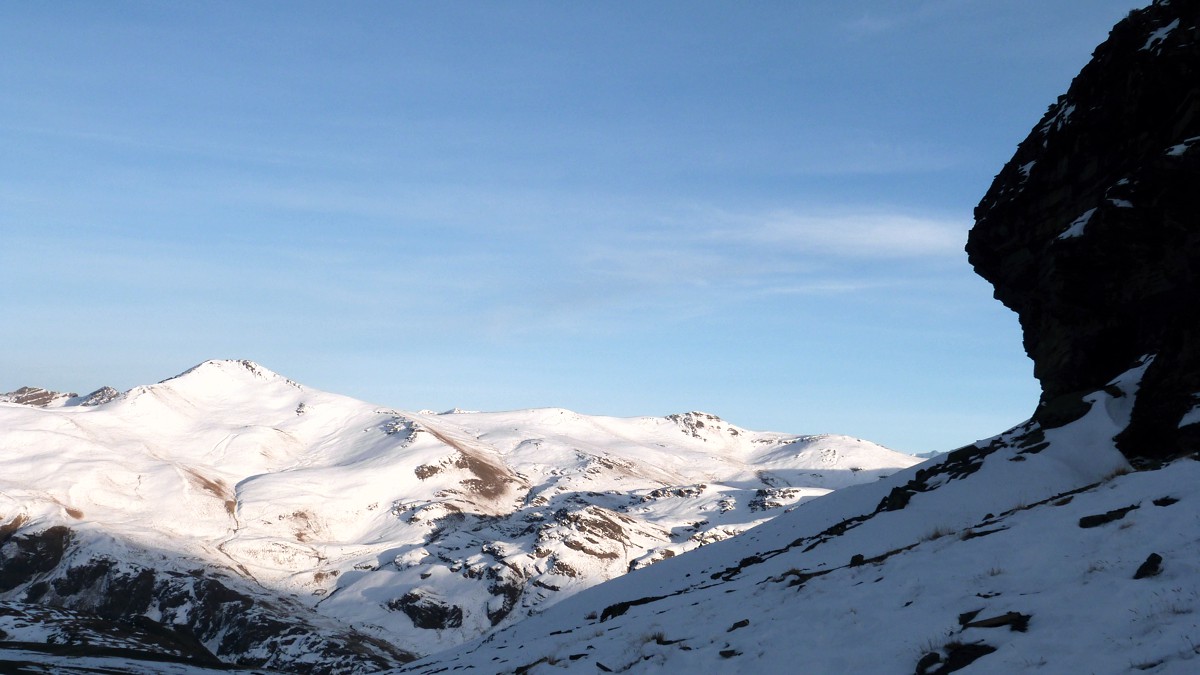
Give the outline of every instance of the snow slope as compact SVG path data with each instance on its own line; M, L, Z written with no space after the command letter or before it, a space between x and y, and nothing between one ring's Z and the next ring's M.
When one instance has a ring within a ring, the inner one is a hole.
M1191 673L1200 668L1200 466L1194 457L1132 473L1111 439L1127 422L1144 363L1089 398L1090 412L1076 423L1050 431L1029 423L872 484L851 487L803 505L747 533L585 591L533 617L472 644L407 665L402 672L556 673L560 672L829 673L941 673L967 666L972 673Z
M308 388L248 361L210 361L159 384L85 397L38 394L45 407L0 400L0 545L15 552L19 535L67 527L64 557L52 569L0 581L0 599L29 600L89 611L114 611L103 590L151 569L179 574L202 568L219 575L219 584L269 612L263 623L296 616L311 639L341 630L355 650L374 638L418 654L448 648L499 628L604 580L745 531L832 489L873 482L919 460L855 438L751 432L704 413L625 419L587 416L561 409L442 414L396 411ZM273 667L296 666L306 643L273 638L267 647L233 639L229 630L213 629L199 636L209 650L226 660ZM158 575L153 596L134 611L170 625L197 625L202 592ZM376 666L406 656L375 649ZM343 672L366 668L341 654ZM178 607L162 599L182 593L191 599ZM63 582L70 576L96 578L92 584Z

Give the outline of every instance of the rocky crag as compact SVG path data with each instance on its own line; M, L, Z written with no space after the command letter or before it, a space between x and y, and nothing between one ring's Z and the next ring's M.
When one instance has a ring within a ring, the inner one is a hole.
M1200 386L1200 166L1200 1L1160 0L1120 21L1086 66L1018 148L979 204L967 247L970 262L995 288L995 297L1019 315L1025 344L1043 391L1034 419L1046 427L1058 427L1081 417L1090 409L1086 398L1131 369L1145 367L1130 422L1117 438L1121 451L1131 459L1164 459L1200 449L1200 416L1196 412Z

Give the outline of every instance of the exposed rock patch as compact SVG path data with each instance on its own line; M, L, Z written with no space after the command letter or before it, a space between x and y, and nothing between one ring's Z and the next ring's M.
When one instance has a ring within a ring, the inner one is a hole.
M462 608L448 603L433 592L426 589L415 589L396 599L388 602L388 608L402 612L410 618L418 628L433 630L462 626L463 614Z
M35 387L25 386L11 392L0 394L0 401L36 407L44 407L60 399L68 399L78 396L74 393L62 393Z
M36 532L16 531L0 544L0 601L18 599L23 603L38 603L37 612L64 611L86 617L60 626L66 635L91 631L95 622L137 626L140 633L158 633L162 641L191 646L180 655L194 660L212 654L223 662L317 674L376 670L399 665L415 657L385 642L350 629L319 626L306 619L307 610L289 604L264 600L233 580L200 567L189 574L169 569L154 569L100 555L90 556L79 549L69 528L58 526ZM307 654L305 663L294 663L294 655Z
M26 532L6 535L0 542L0 592L8 591L33 578L51 571L59 564L70 541L70 530L62 526L56 526L37 533Z

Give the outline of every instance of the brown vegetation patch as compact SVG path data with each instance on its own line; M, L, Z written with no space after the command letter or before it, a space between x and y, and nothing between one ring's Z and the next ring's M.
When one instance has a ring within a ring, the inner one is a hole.
M190 468L182 469L192 484L222 501L225 511L231 516L235 514L237 505L236 497L230 488L220 479L209 478Z
M313 577L313 581L318 584L322 583L327 579L335 578L340 574L340 570L332 570L326 571L322 570L314 573Z
M510 483L521 483L505 467L492 463L464 444L447 435L430 428L426 430L437 439L458 451L459 455L454 462L455 467L465 469L477 477L463 482L468 489L489 499L497 499L506 492Z
M318 524L313 521L314 516L308 512L303 510L297 510L289 514L282 514L277 516L278 520L287 520L292 522L297 529L293 530L293 536L297 541L302 542L308 541L311 535L316 533Z
M507 489L508 484L515 481L510 477L506 469L497 466L480 458L469 455L463 455L467 470L478 478L461 481L463 485L472 491L490 499L494 499L503 495Z
M424 480L433 476L442 471L442 467L435 465L422 464L414 469L414 473L419 480Z
M21 528L27 521L27 517L23 514L19 514L9 522L0 525L0 545L13 534Z

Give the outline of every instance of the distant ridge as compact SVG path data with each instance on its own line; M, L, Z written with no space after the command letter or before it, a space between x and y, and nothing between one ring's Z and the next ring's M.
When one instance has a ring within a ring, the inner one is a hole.
M596 584L731 537L836 488L873 482L918 460L865 441L838 436L802 436L746 430L709 413L691 412L660 418L607 418L554 408L495 413L398 411L305 387L250 360L209 360L161 382L120 393L106 388L84 398L44 393L0 408L0 628L13 640L102 640L145 656L144 635L104 631L96 626L134 620L173 645L194 634L200 652L225 662L314 673L375 672L494 631ZM71 611L51 617L47 606ZM46 397L62 405L38 406Z

